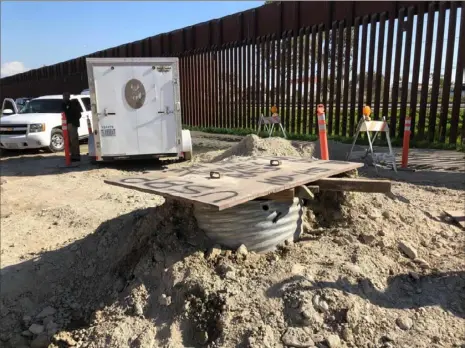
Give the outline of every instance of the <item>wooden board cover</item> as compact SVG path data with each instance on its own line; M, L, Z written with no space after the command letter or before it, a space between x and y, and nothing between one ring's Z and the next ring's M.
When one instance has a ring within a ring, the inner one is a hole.
M235 206L253 199L309 183L361 167L362 163L316 160L288 157L253 157L231 162L203 163L185 167L169 169L156 174L127 177L104 181L108 184L124 187L168 197L187 200L213 207L221 210ZM220 172L221 176L218 180L210 178L210 171ZM270 165L270 160L278 160L282 163L278 166Z

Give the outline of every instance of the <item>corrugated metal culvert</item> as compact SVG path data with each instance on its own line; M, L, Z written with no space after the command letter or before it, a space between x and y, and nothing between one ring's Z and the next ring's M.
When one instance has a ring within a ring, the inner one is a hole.
M225 247L234 249L243 244L251 251L260 252L265 252L274 250L277 245L289 239L297 239L301 233L302 228L303 205L301 199L295 198L292 202L279 202L267 200L255 200L221 211L215 211L214 209L198 205L194 205L194 213L199 226L214 243L219 244Z

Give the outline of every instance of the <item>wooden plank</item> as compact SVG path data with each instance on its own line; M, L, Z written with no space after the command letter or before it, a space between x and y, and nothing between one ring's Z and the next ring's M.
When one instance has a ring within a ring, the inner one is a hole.
M317 185L305 185L306 189L310 190L313 193L318 193L319 191L319 186Z
M315 189L311 189L310 187L303 185L302 185L295 188L295 195L300 198L310 200L314 198ZM316 192L320 191L319 190L319 187L317 186L313 186L316 188Z
M453 220L460 226L463 228L461 229L465 229L465 211L444 211L446 215L447 215Z
M282 202L285 202L292 201L295 195L295 189L293 188L294 189L290 189L270 194L260 198Z
M326 179L321 179L311 184L318 185L321 191L350 191L357 192L380 193L387 193L391 192L391 182L388 180L364 179L345 178L324 178Z
M169 197L176 199L186 200L205 205L221 210L238 205L256 198L282 191L352 170L364 166L360 163L316 160L287 157L255 157L224 163L209 163L171 169L155 174L106 180L105 183ZM212 179L209 174L213 171L221 173L220 179ZM272 160L281 162L278 166L269 164Z

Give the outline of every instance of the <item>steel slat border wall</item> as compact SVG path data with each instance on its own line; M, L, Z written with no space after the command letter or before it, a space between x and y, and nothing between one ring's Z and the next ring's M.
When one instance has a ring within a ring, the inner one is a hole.
M464 16L462 2L418 2L414 1L392 2L364 2L342 1L338 2L281 2L265 5L252 10L100 51L90 55L100 57L179 56L181 65L181 77L184 123L191 125L254 128L260 115L269 113L269 108L276 104L289 131L299 134L315 133L315 104L323 102L327 104L328 128L331 134L352 135L363 105L374 103L374 118L386 117L390 123L392 135L402 136L405 116L412 117L412 137L433 141L455 143L465 134L463 85L464 49ZM69 61L1 79L1 95L10 97L31 96L69 91L76 94L87 86L84 56ZM375 51L377 56L386 58L374 60ZM434 20L435 15L439 19L437 27ZM455 39L455 29L460 33Z

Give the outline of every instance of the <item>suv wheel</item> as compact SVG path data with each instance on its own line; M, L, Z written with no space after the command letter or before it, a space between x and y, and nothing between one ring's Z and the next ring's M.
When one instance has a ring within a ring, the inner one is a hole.
M49 150L52 152L59 152L64 150L64 140L63 133L61 129L53 129L51 133L51 136Z

